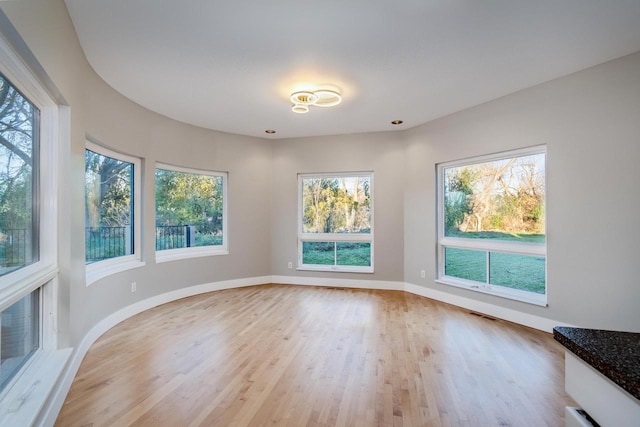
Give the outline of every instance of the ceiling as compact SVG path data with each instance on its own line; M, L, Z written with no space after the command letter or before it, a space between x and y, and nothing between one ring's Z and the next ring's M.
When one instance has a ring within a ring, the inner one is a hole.
M97 73L118 92L153 111L190 124L231 133L270 138L284 138L406 129L499 97L640 50L640 0L271 0L65 0L86 57ZM308 114L293 114L289 94L295 90L328 83L341 88L344 102L333 108L312 108ZM405 122L397 127L390 124L395 118ZM275 135L264 134L267 129L277 130Z

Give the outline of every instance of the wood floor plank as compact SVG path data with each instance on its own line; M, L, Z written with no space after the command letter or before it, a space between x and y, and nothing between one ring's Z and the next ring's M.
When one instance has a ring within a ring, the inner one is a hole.
M564 392L564 351L550 334L473 314L468 311L404 292L270 285L220 291L175 301L134 316L106 332L87 353L56 422L56 426L267 426L506 426L564 426L564 406L573 403Z

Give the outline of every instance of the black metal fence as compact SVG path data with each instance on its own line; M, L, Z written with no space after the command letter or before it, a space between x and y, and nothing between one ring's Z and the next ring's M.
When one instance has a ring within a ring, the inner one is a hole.
M131 229L129 226L124 226L120 227L86 227L85 232L85 240L86 262L92 262L127 255L132 253Z
M28 229L8 229L6 230L0 230L1 243L0 246L0 265L8 267L24 266L27 262L27 257L28 247L30 243L30 234Z
M130 226L123 227L87 227L85 239L86 249L86 261L90 263L102 260L130 254L132 253L133 245ZM197 231L195 225L180 225L176 226L156 226L155 236L156 240L156 250L163 250L206 245L222 245L222 239L221 230L217 233L204 233Z
M163 250L187 247L191 247L195 242L193 242L193 235L195 230L192 231L193 226L185 225L179 225L177 226L156 226L156 250Z

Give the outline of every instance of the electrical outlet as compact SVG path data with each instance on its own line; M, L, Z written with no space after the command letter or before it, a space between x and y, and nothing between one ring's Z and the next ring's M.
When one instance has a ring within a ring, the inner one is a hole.
M136 292L137 288L137 284L136 282L132 282L131 285L131 292Z
M425 270L421 270L420 272L420 276L421 278L425 278L426 276L426 272Z
M288 269L292 269L293 267L293 266L292 262L288 262Z

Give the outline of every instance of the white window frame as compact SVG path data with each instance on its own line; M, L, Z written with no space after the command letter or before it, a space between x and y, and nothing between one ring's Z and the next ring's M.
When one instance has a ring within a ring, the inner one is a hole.
M297 214L298 222L298 231L297 235L298 239L297 270L304 271L324 271L341 272L364 273L374 273L374 171L360 171L356 172L318 173L298 173L298 210ZM370 219L371 230L369 234L359 233L303 233L303 179L341 178L344 177L365 177L370 179L370 198L371 202ZM352 266L307 264L303 264L303 242L361 242L370 243L370 257L371 261L370 266Z
M34 263L0 277L0 311L4 310L31 292L40 289L39 328L39 347L14 376L0 393L0 424L15 425L32 425L70 355L72 349L58 350L57 328L58 264L58 215L59 173L61 141L68 141L70 133L70 122L67 108L59 106L7 38L0 31L0 72L35 106L40 110L39 159L39 183L38 202L39 230L39 259Z
M145 264L142 258L142 217L141 213L142 197L142 187L141 182L142 170L142 159L137 157L114 150L98 143L88 136L84 148L98 154L133 164L133 253L131 254L95 262L90 264L86 264L86 287L105 277L124 271L144 266Z
M211 256L225 255L229 254L228 241L228 172L215 171L184 167L160 162L156 162L154 173L154 201L155 199L155 170L160 169L191 174L218 177L222 177L222 208L223 212L222 225L223 229L222 238L222 245L198 246L194 247L159 250L155 250L156 263L166 262L184 259ZM155 236L155 219L154 222L154 248L156 247ZM154 219L155 217L155 202L154 204Z
M546 146L541 145L447 162L436 164L437 208L437 273L436 282L442 284L453 286L537 305L547 306L547 280L545 276L545 294L540 294L507 287L449 276L445 275L445 248L451 248L483 251L487 253L487 271L489 267L488 262L489 252L496 252L521 255L536 256L544 256L546 266L546 238L544 244L535 243L503 241L490 239L479 239L452 237L445 236L444 187L444 169L458 167L537 154L545 154L545 199L546 197Z

